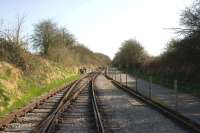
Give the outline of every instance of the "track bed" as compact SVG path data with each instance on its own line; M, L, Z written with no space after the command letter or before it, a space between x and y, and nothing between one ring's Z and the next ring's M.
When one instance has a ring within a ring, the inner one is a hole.
M81 93L75 101L71 104L69 108L64 111L60 117L60 120L56 128L57 128L56 132L59 133L64 133L62 132L71 133L92 133L96 132L96 125L95 127L93 112L91 108L91 102L89 98L89 92L88 88L81 92Z
M102 75L101 75L97 77L96 82L96 87L98 98L101 104L103 105L104 109L102 109L102 117L106 123L105 130L110 132L119 133L172 133L185 133L192 132L183 128L178 124L165 116L159 112L158 112L148 105L131 96L127 93L113 85L113 84Z

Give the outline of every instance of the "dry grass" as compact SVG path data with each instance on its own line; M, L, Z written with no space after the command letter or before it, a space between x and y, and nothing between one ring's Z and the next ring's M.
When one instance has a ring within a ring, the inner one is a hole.
M4 115L4 114L14 110L26 104L27 102L40 95L63 84L75 79L78 78L77 72L75 71L71 68L66 68L66 67L62 65L42 58L37 56L29 55L25 57L27 61L26 60L27 67L26 71L22 71L22 70L6 62L0 62L0 111L0 115Z

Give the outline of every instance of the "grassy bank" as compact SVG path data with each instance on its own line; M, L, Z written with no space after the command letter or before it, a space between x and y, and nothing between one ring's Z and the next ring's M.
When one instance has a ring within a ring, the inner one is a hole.
M27 89L27 91L19 98L15 98L11 99L15 101L12 105L5 108L4 109L1 113L0 111L0 116L2 116L8 113L9 112L13 111L26 105L36 98L37 97L45 94L53 90L63 86L79 78L79 76L77 75L72 75L65 79L57 80L56 80L51 83L40 88L33 88L35 87ZM28 87L28 84L27 85Z
M60 64L35 56L30 55L26 57L27 70L25 71L22 70L14 65L7 62L1 62L0 60L0 116L3 116L8 113L22 107L38 97L52 90L62 86L78 78L79 78L79 76L74 68L66 67L64 65Z

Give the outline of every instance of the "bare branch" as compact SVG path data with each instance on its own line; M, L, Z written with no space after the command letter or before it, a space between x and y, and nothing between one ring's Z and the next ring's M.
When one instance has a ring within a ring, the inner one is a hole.
M19 41L21 36L22 27L25 20L25 16L23 15L24 16L19 16L18 14L17 19L17 23L15 31L15 40L17 45L19 45Z

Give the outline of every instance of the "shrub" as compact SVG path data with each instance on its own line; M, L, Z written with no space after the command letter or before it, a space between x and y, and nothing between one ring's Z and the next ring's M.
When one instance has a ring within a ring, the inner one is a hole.
M24 51L21 47L17 45L13 42L9 41L6 40L1 38L0 41L0 61L5 61L10 63L22 69L23 70L27 69L26 68L25 59L24 61L23 55Z

